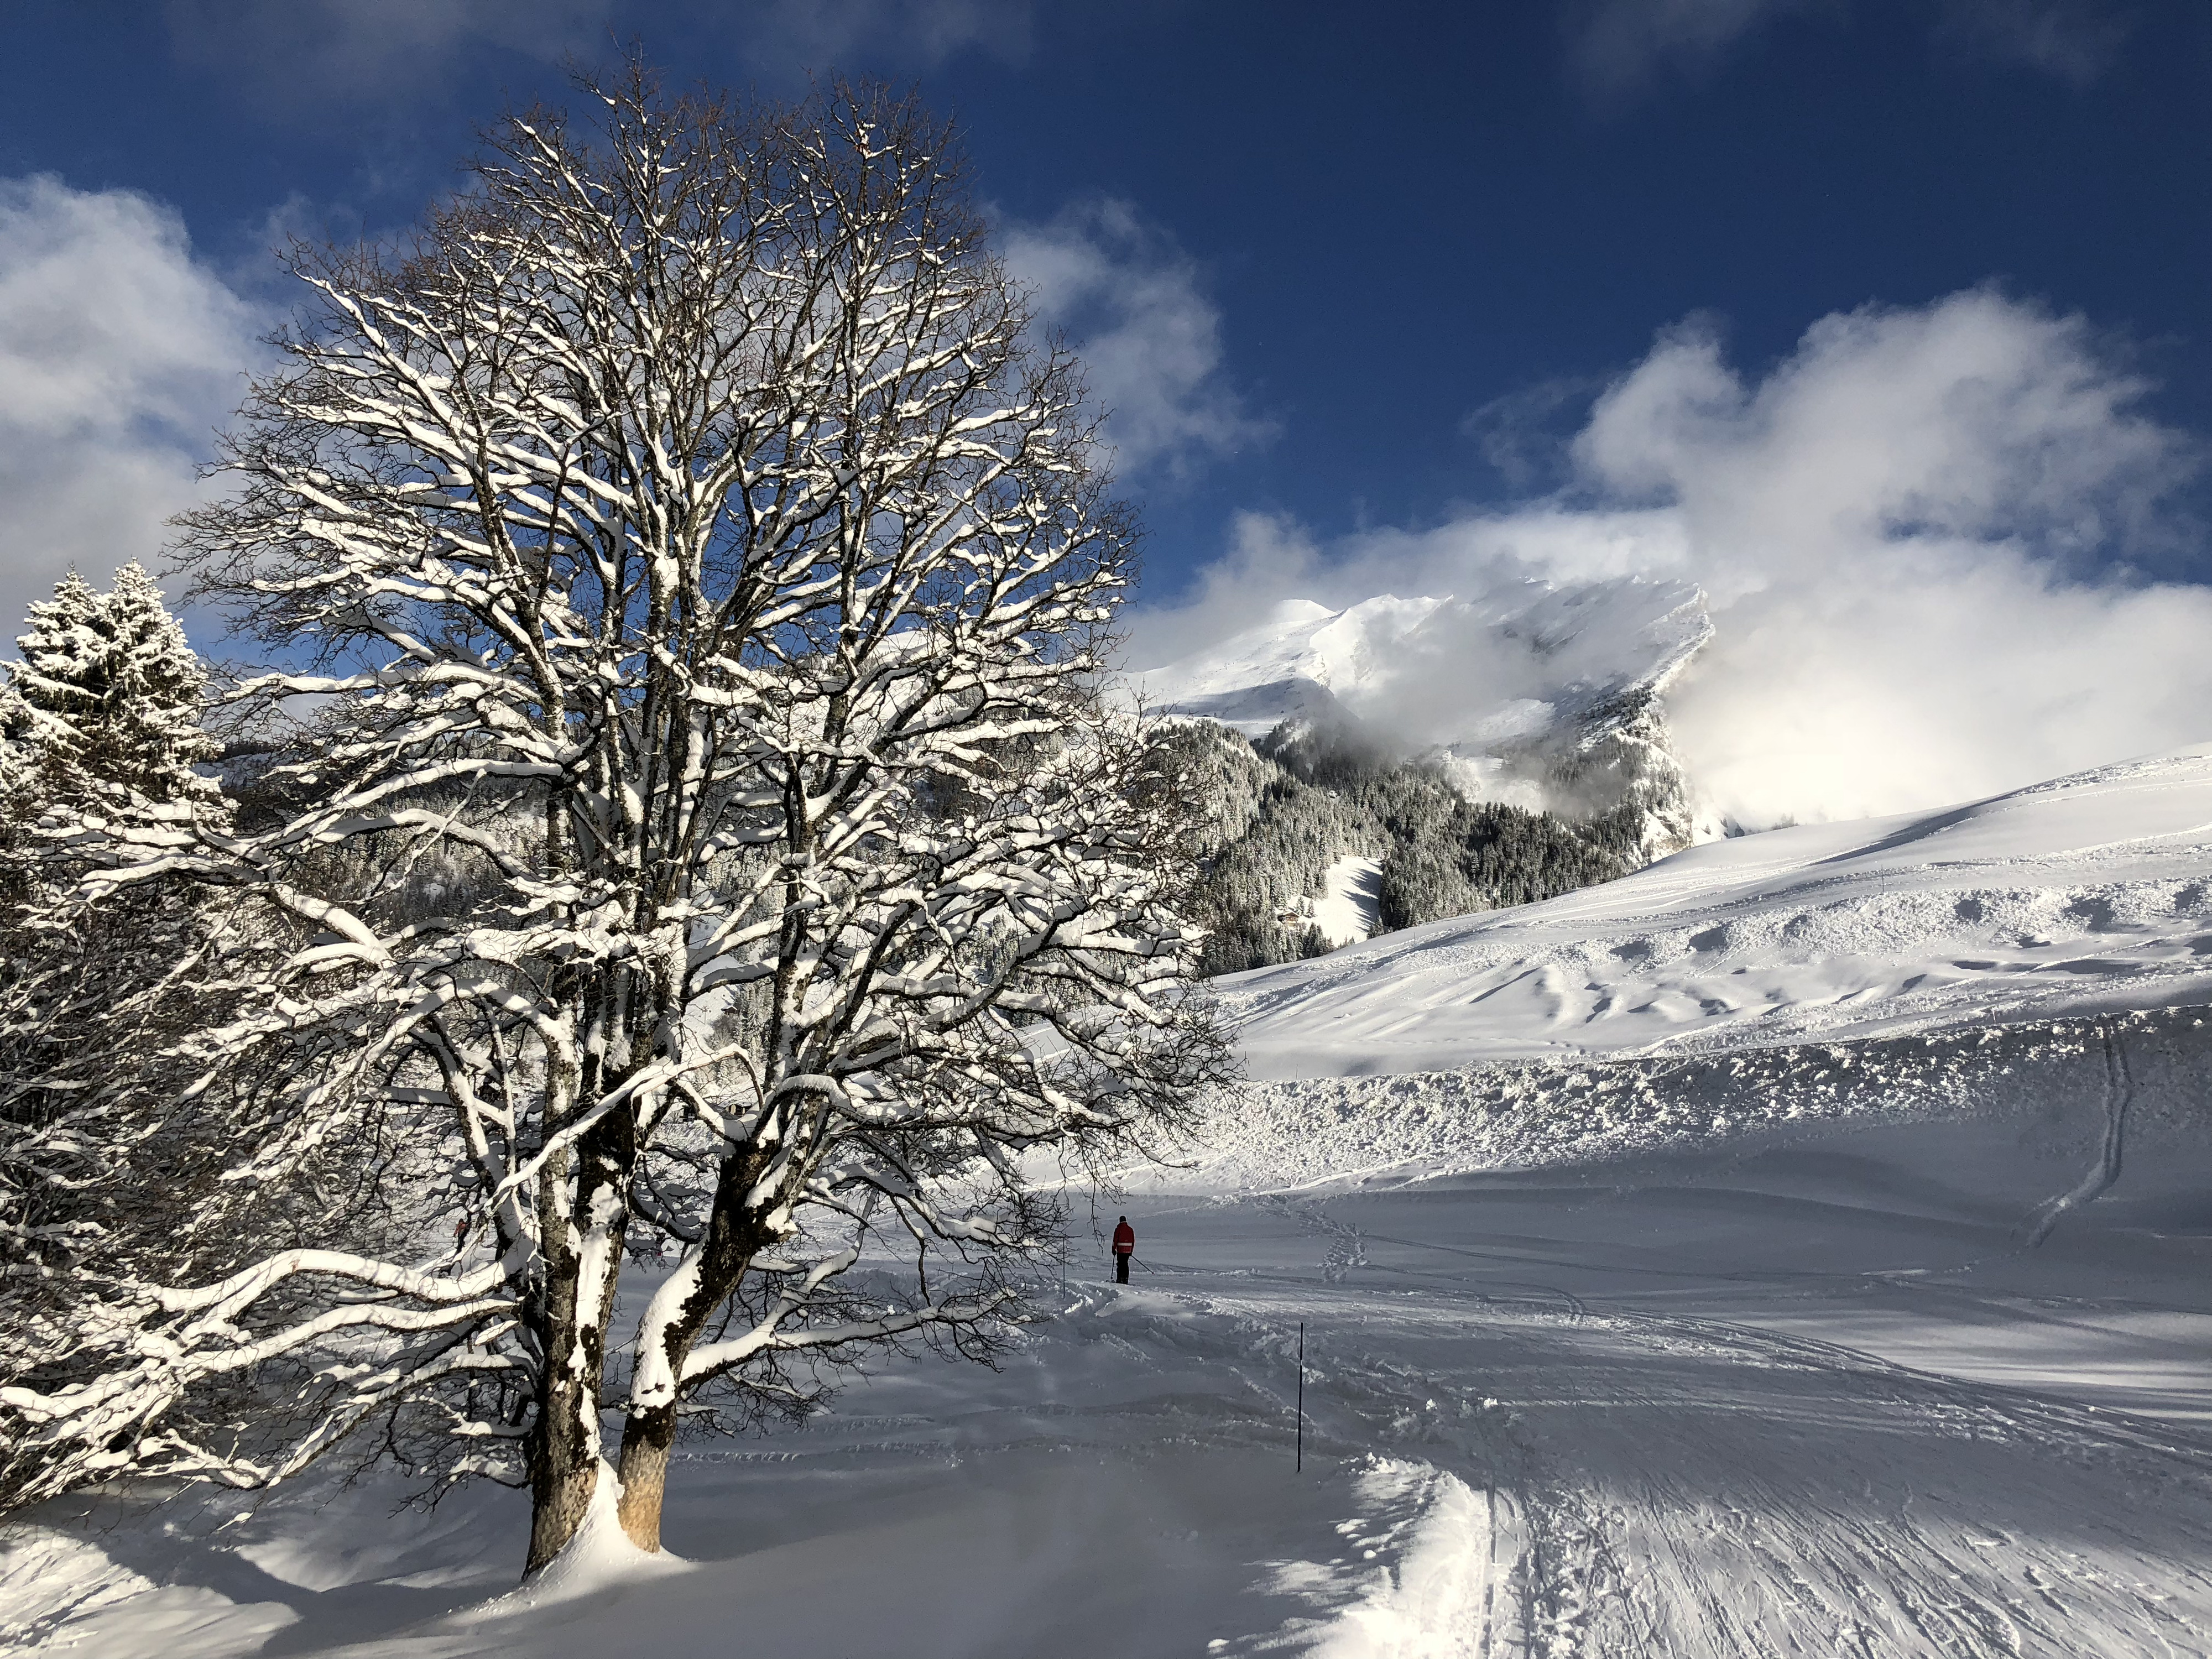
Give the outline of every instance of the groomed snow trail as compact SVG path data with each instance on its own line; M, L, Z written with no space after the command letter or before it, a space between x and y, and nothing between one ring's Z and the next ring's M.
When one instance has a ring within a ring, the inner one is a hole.
M670 1540L695 1569L544 1609L501 1598L520 1559L524 1515L514 1504L467 1528L391 1511L387 1493L292 1494L217 1534L206 1517L137 1514L79 1536L140 1575L19 1631L26 1650L143 1659L186 1601L238 1603L240 1621L195 1654L517 1655L900 1655L902 1659L1314 1653L1340 1659L1821 1656L1871 1659L2204 1656L2212 1620L2212 1439L2199 1427L2085 1404L2065 1387L2007 1387L1908 1365L1813 1334L1879 1316L1899 1344L1954 1328L1960 1302L1914 1325L1922 1291L1883 1272L1703 1273L1685 1252L1715 1221L1627 1200L1596 1248L1531 1218L1571 1205L1483 1189L1130 1205L1141 1238L1137 1284L1077 1285L997 1376L920 1361L884 1372L803 1432L690 1449L672 1483ZM1999 1285L1971 1304L2018 1344L2065 1322L2129 1310L2045 1296L2031 1309ZM1291 1472L1297 1322L1307 1322L1306 1469ZM2142 1296L2182 1302L2172 1253L2147 1264ZM2212 1322L2194 1307L2166 1310L2198 1356ZM1869 1212L1861 1243L1898 1231L1896 1215ZM2003 1237L1936 1240L1969 1258ZM2050 1289L2094 1256L2053 1257ZM140 1629L126 1595L154 1583Z
M1506 1284L1463 1271L1457 1245L1401 1238L1390 1250L1317 1203L1284 1209L1320 1249L1324 1281L1284 1297L1210 1296L1209 1307L1265 1328L1303 1309L1309 1323L1310 1455L1350 1458L1379 1444L1440 1471L1516 1517L1512 1549L1468 1544L1498 1572L1486 1617L1462 1594L1434 1625L1363 1647L1379 1601L1342 1612L1316 1651L1654 1656L2201 1656L2212 1626L2212 1442L2186 1430L2041 1394L1926 1373L1844 1346L1705 1317L1604 1306L1533 1276ZM1443 1505L1431 1526L1443 1536L1472 1533ZM1419 1544L1405 1548L1401 1601L1414 1585ZM1297 1625L1249 1649L1316 1634Z

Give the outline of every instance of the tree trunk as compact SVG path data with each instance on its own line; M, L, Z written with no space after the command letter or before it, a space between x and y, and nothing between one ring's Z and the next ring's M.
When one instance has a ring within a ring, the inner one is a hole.
M749 1146L725 1158L718 1173L717 1194L704 1244L696 1257L679 1267L657 1290L640 1321L629 1399L625 1416L619 1468L622 1487L617 1514L626 1535L641 1548L658 1553L667 1466L678 1425L685 1362L705 1325L736 1291L755 1255L770 1241L742 1204L766 1164L766 1154Z
M582 1347L572 1318L550 1322L557 1346L550 1345L530 1459L532 1506L532 1533L525 1574L534 1574L550 1562L574 1536L589 1510L600 1463L597 1420L597 1374L563 1362Z
M598 1413L604 1348L604 1311L584 1306L583 1257L577 1247L575 1221L564 1194L571 1155L563 1152L549 1161L541 1190L540 1236L548 1241L543 1323L544 1366L530 1457L532 1522L526 1577L549 1565L573 1539L588 1515L602 1461ZM591 1209L597 1171L588 1149L584 1153L580 1208ZM600 1290L595 1299L603 1306L611 1295L611 1286Z
M532 1518L526 1576L533 1575L552 1561L574 1538L588 1513L599 1473L597 1457L564 1458L556 1454L540 1457L532 1475Z
M626 1423L620 1455L621 1491L617 1515L625 1534L641 1549L657 1553L660 1548L660 1527L667 1467L678 1418L672 1405L632 1414Z

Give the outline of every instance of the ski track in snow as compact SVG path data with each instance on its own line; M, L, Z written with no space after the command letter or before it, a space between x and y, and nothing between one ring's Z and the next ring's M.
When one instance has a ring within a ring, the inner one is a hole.
M1495 1564L1486 1617L1460 1595L1438 1627L1384 1619L1389 1636L1368 1646L1367 1622L1406 1591L1344 1614L1316 1652L1685 1655L2202 1655L2212 1609L2212 1443L2144 1419L1920 1371L1843 1346L1696 1317L1589 1309L1568 1290L1530 1283L1471 1318L1462 1305L1419 1292L1334 1298L1308 1340L1339 1355L1320 1369L1327 1452L1346 1455L1361 1441L1393 1440L1482 1490L1516 1519L1516 1547ZM1358 1231L1316 1206L1286 1206L1324 1245L1325 1272L1340 1285L1367 1257ZM1216 1298L1213 1306L1265 1328L1289 1313L1267 1301ZM1449 1513L1425 1524L1451 1535L1472 1531ZM1401 1547L1407 1586L1419 1542Z

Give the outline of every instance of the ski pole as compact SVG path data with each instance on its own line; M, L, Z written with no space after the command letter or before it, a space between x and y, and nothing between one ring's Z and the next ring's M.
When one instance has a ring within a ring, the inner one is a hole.
M1302 1473L1303 1459L1303 1429L1304 1425L1303 1397L1304 1369L1303 1359L1305 1328L1304 1322L1300 1322L1299 1328L1297 1358L1297 1446L1295 1470Z

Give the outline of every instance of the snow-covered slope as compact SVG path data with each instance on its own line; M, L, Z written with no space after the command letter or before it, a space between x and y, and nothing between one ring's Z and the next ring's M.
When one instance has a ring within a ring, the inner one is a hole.
M1378 931L1379 896L1382 866L1373 859L1353 856L1337 860L1325 873L1324 895L1312 906L1312 922L1333 946L1364 941Z
M1468 1072L1258 1083L1224 1098L1192 1158L1127 1170L1122 1191L1066 1190L1091 1241L1032 1285L1035 1313L992 1370L891 1354L801 1427L678 1447L665 1524L674 1559L571 1599L513 1587L529 1532L525 1495L483 1486L411 1506L412 1484L335 1464L263 1499L218 1487L111 1492L48 1504L0 1534L0 1651L87 1659L235 1659L265 1651L343 1659L690 1659L743 1651L954 1659L1088 1653L1759 1659L1772 1655L2201 1656L2212 1618L2212 1189L2211 1025L2189 1012L1727 1053L1760 1025L1721 1023L1709 1057L1601 1065L1552 1058ZM1494 928L1613 893L1655 896L1615 912L1602 948L1647 939L1666 915L1731 929L1743 965L1780 962L1791 917L1888 898L1893 955L1930 949L1921 901L2011 895L2017 928L2071 907L2111 958L2143 963L2145 993L2189 994L2157 945L2212 941L2203 896L2212 747L1893 825L1776 833L1488 922ZM1337 954L1385 987L1407 939L1448 945L1459 922ZM1138 1231L1134 1283L1111 1284L1104 1233L1125 1212ZM626 1295L651 1294L650 1267L626 1271Z
M1504 1159L1436 1139L1480 1118L1468 1099L1400 1078L1303 1085L1312 1103L1359 1088L1401 1144L1361 1146L1310 1117L1260 1191L1188 1187L1192 1170L1162 1170L1158 1191L1096 1194L1097 1237L1036 1286L1036 1314L992 1369L891 1354L802 1427L678 1446L665 1533L680 1561L571 1600L514 1589L529 1530L524 1493L465 1488L428 1512L389 1474L350 1486L345 1461L263 1498L217 1487L106 1494L50 1505L0 1534L0 1652L78 1659L240 1659L256 1652L361 1659L723 1659L733 1653L896 1659L1034 1659L1036 1655L1703 1659L1856 1655L1895 1659L2112 1659L2204 1654L2212 1612L2212 1466L2203 1028L2172 1017L2125 1036L2136 1096L2122 1180L2030 1249L2017 1228L2100 1157L2104 1056L2046 1042L2011 1048L2012 1072L1946 1115L1882 1108L1823 1119L1762 1111L1753 1078L1729 1130L1577 1141L1598 1103L1566 1086L1524 1091L1487 1136ZM1133 1284L1111 1284L1103 1233L1125 1212L1139 1235ZM1290 1131L1285 1085L1238 1110Z
M2212 1000L2212 744L2103 768L1940 812L1790 829L1696 847L1620 880L1534 905L1433 923L1310 960L1218 981L1255 1079L1431 1071L1542 1054L1613 1055L1850 1038L2116 1008L2177 1006Z

